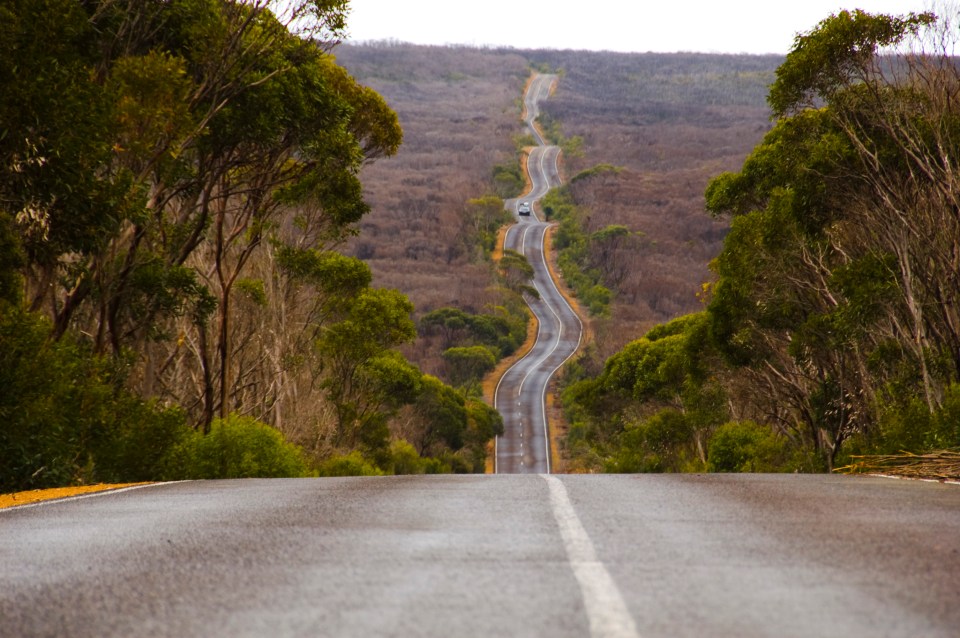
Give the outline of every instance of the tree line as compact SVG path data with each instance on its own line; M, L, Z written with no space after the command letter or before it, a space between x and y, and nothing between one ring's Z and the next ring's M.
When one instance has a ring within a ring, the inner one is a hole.
M280 474L482 471L485 444L501 427L493 410L421 372L396 350L416 336L410 301L394 290L375 288L367 265L338 251L368 211L358 174L369 162L395 154L403 137L397 116L376 92L357 83L330 54L346 27L347 3L342 0L279 2L271 0L12 0L0 6L0 36L7 50L0 64L0 296L0 489L19 489L86 481Z
M704 310L655 327L609 359L597 375L579 373L565 391L564 402L571 424L568 446L581 467L621 471L814 471L834 468L856 453L916 452L960 446L960 207L958 183L960 114L956 102L960 73L950 51L956 36L951 20L928 13L891 16L843 10L797 38L769 90L768 99L776 123L737 171L716 176L705 191L708 212L732 220L720 255L710 264L716 279L702 289Z

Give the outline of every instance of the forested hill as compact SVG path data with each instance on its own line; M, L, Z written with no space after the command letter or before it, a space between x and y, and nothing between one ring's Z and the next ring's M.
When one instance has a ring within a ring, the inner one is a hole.
M584 467L614 471L821 471L856 460L855 469L881 468L931 476L957 476L955 449L960 445L960 216L960 142L956 99L960 75L951 52L958 34L933 15L881 16L842 11L800 38L777 72L767 98L776 124L736 170L716 175L705 192L708 211L733 224L712 267L716 279L702 290L703 310L657 326L608 359L602 370L583 373L565 392L564 403L572 423L568 448Z

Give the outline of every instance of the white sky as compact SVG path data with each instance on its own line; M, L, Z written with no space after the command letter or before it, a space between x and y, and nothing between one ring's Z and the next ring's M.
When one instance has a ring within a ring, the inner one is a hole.
M389 39L420 44L453 44L507 46L523 49L537 48L605 50L629 52L665 52L688 51L734 53L787 53L797 33L809 31L821 20L842 9L859 8L872 13L900 14L929 8L930 0L544 0L350 0L351 12L348 22L348 41L360 41Z

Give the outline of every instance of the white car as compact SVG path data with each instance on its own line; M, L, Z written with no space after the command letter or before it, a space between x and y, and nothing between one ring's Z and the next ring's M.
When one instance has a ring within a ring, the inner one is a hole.
M531 208L530 203L525 201L520 204L518 208L518 214L522 216L531 216Z

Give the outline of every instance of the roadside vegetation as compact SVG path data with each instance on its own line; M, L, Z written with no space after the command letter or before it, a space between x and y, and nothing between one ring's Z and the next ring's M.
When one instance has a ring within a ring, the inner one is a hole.
M498 228L510 218L501 199L521 192L518 96L531 68L563 69L558 92L542 105L546 134L563 146L567 185L546 197L544 211L561 225L556 238L563 274L593 318L596 339L567 375L563 397L571 468L586 471L820 471L873 454L917 453L960 446L960 374L956 253L957 73L945 48L914 57L895 53L950 29L927 15L897 18L845 12L820 24L788 57L496 50L402 45L336 46L346 22L342 3L194 0L159 3L13 0L0 8L0 39L9 46L0 63L0 409L0 491L84 483L186 478L480 472L501 418L480 400L479 378L518 347L526 335L529 264L516 253L495 255Z
M486 443L502 427L495 411L423 371L400 351L417 337L413 303L400 291L374 284L370 266L342 249L362 228L370 207L362 197L360 172L374 161L396 155L403 135L396 114L376 91L359 83L330 55L345 26L345 3L197 0L162 3L15 0L0 7L0 30L6 51L0 66L0 411L0 491L103 481L326 474L330 473L483 472ZM482 255L493 249L490 205L471 205L473 232L459 248Z
M950 23L931 14L888 16L852 11L831 16L799 39L777 71L767 97L775 124L738 170L717 175L705 190L709 213L732 224L711 269L715 278L700 291L703 309L654 327L609 358L597 372L581 364L564 392L564 406L571 423L568 447L578 469L616 471L822 471L856 461L852 468L861 470L944 459L955 465L955 455L930 451L960 447L960 271L957 267L960 146L955 136L960 118L955 101L960 76L951 53L956 36ZM864 455L879 455L876 462L863 461Z

